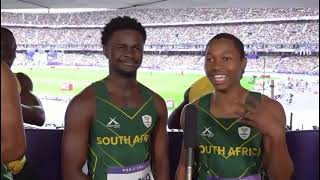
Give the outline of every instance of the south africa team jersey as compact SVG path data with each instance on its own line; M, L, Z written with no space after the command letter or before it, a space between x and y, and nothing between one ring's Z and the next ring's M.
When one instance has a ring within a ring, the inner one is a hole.
M125 172L141 168L150 160L151 140L151 135L156 123L157 115L153 101L152 91L139 83L138 85L144 99L144 104L139 108L121 108L116 106L111 102L111 98L108 94L107 88L102 80L92 84L94 85L96 94L96 118L91 126L88 153L88 171L92 180L107 180L107 172L118 168ZM114 171L118 174L119 169ZM138 164L138 166L132 166Z
M239 122L240 119L234 118L216 118L211 115L210 110L211 92L198 100L198 119L197 124L198 128L197 133L199 145L198 148L198 180L213 180L227 178L242 178L250 180L261 180L263 154L262 135L255 129L243 123ZM252 92L250 92L259 102L261 98L261 94Z

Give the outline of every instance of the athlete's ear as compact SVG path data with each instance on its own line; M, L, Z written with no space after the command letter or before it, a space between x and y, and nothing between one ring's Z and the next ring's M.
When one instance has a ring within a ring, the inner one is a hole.
M103 45L103 54L107 57L105 58L109 59L109 54L108 56L109 52L108 54L108 49L106 45Z
M241 59L241 66L240 64L241 68L242 74L244 73L247 63L247 59L245 57Z

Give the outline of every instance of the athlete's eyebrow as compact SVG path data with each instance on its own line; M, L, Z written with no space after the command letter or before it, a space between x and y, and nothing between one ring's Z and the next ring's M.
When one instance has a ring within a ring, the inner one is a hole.
M123 46L127 45L127 44L119 42L115 42L114 45L125 45Z

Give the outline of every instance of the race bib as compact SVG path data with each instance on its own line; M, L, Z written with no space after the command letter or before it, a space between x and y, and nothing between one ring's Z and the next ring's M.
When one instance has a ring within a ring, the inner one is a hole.
M261 180L261 175L259 174L255 174L257 175L252 175L244 177L234 178L228 178L213 176L209 176L207 180Z
M151 169L149 161L147 161L141 164L125 167L112 167L108 168L107 173L107 180L154 180Z

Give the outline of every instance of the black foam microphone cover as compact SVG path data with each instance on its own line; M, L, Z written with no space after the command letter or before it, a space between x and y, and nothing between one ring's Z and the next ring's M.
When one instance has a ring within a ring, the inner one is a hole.
M185 119L184 138L184 147L187 148L195 148L197 145L197 108L196 106L192 104L188 104L185 108Z

